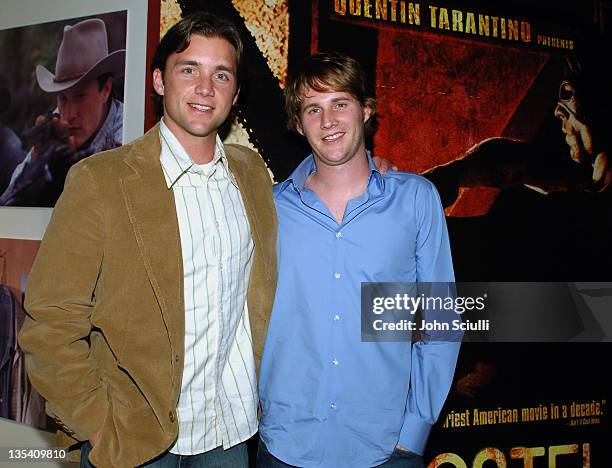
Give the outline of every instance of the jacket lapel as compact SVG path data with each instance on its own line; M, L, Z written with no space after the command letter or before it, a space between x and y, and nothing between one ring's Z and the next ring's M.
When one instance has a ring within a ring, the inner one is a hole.
M184 315L183 270L179 228L173 192L167 188L159 158L161 150L159 139L159 125L156 125L139 140L133 144L131 151L125 158L125 162L134 172L121 180L123 195L136 240L152 287L157 299L167 329L170 337L173 354L182 351L184 344Z
M249 176L247 169L234 154L235 148L230 146L226 146L225 151L227 156L230 169L235 178L244 204L252 235L255 251L262 251L263 246L261 236L262 228L259 216L255 207L255 198L252 189L252 184L244 182ZM266 264L266 276L270 275Z

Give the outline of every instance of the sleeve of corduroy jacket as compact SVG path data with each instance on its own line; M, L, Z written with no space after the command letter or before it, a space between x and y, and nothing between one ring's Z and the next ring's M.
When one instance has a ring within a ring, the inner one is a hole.
M60 427L65 428L80 440L85 440L98 431L102 425L107 406L107 391L99 376L98 369L90 357L89 337L91 330L91 315L95 305L95 289L102 263L104 239L103 200L96 186L96 181L85 160L71 168L66 179L64 191L57 203L27 282L25 297L26 319L19 336L19 343L25 353L27 371L32 384L47 401L47 413L61 421Z

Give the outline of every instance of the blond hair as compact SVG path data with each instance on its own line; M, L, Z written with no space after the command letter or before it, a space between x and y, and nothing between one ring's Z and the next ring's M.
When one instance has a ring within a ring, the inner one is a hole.
M320 52L302 60L294 71L290 73L285 90L285 107L288 118L287 126L290 130L297 131L297 126L300 122L301 106L304 100L306 90L311 89L318 92L346 92L352 95L358 100L362 107L369 107L372 111L368 120L365 125L366 134L373 130L373 119L376 109L376 98L367 92L365 74L361 66L353 57L337 52Z

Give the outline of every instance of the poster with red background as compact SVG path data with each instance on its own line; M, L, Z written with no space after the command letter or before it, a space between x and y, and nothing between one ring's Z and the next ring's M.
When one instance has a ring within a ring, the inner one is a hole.
M559 284L558 295L569 306L559 311L550 327L558 327L577 318L582 325L556 343L464 343L450 397L431 435L425 458L430 467L607 467L610 426L607 402L611 387L602 374L601 359L610 353L603 322L605 316L595 301L612 295L612 201L608 187L598 182L593 160L582 160L574 154L561 118L567 110L568 59L579 55L584 68L591 67L585 79L591 129L610 127L605 105L611 102L602 64L612 52L607 36L612 8L606 1L477 1L411 2L400 0L319 0L311 2L291 0L265 3L287 22L283 53L288 69L307 54L333 49L355 56L364 68L377 99L377 130L367 146L376 154L390 160L402 170L423 174L436 184L446 210L457 281L538 281ZM201 10L214 11L233 19L242 29L248 71L236 117L278 181L285 179L308 152L302 140L286 131L282 97L285 70L277 74L246 16L246 1L178 1L182 15ZM605 154L610 144L605 131L597 130L599 150ZM255 22L265 31L264 7Z

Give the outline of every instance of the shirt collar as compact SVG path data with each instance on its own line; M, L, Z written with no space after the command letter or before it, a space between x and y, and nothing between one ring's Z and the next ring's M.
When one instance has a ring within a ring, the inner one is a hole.
M304 186L309 175L316 172L316 162L312 153L304 159L286 180L279 184L279 188L276 193L277 195L286 189L289 185L293 185L296 190L300 193L304 190ZM370 152L366 149L366 154L370 170L370 174L368 186L368 191L373 181L378 192L383 194L385 185L384 178L373 162Z
M89 146L92 152L92 154L103 150L115 147L119 142L114 141L114 133L113 125L116 119L116 116L120 110L119 101L112 99L106 119Z
M221 163L229 175L233 185L237 184L230 170L222 141L218 135L216 137L215 154L211 162L204 165L198 165L193 161L177 138L167 126L162 116L160 123L160 140L162 149L160 159L168 189L173 186L188 173L202 175L208 177L213 173L216 166Z

